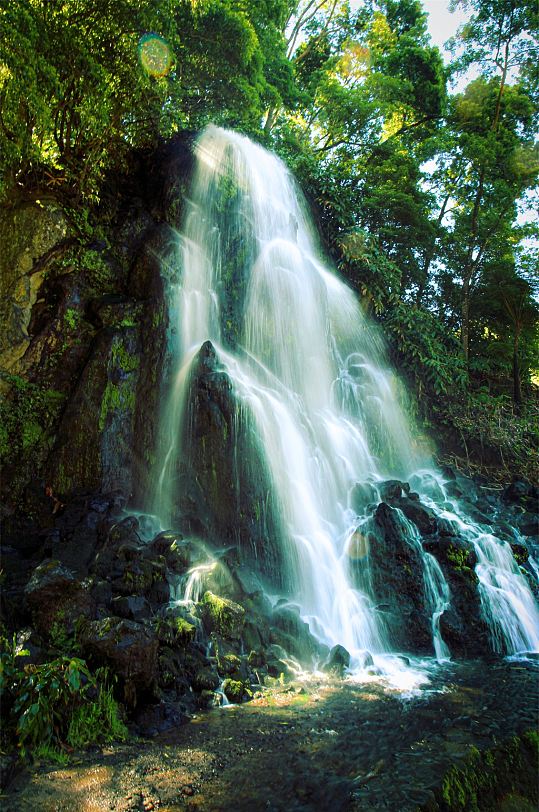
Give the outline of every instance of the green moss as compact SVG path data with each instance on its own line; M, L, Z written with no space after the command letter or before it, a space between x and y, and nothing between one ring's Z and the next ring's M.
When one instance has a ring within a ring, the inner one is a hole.
M195 626L184 619L180 617L170 617L166 618L156 618L154 625L159 641L171 645L187 645L194 640L196 630Z
M469 552L461 548L450 546L447 552L447 557L449 561L453 564L456 569L462 569L468 567Z
M3 374L2 379L10 388L8 394L0 396L0 458L4 463L17 462L18 465L24 462L25 452L32 452L32 459L35 459L35 449L46 442L48 435L44 427L50 427L59 416L65 397L55 390L50 390L30 382L18 376Z
M101 432L104 429L109 415L113 412L121 410L131 412L135 409L135 395L130 382L124 381L117 385L108 381L102 399L99 420L99 428Z
M229 701L235 703L239 703L246 699L252 698L252 693L248 684L238 680L227 679L224 680L222 688Z
M140 366L140 359L136 356L130 354L123 343L115 343L112 348L112 365L119 368L126 373L134 372Z
M230 600L217 596L208 590L204 595L202 601L202 614L205 625L211 631L225 638L238 638L244 623L245 610L239 605Z
M438 806L434 807L445 812L491 812L498 809L503 809L503 801L508 795L515 794L536 805L539 799L536 777L536 769L539 752L537 732L530 731L521 736L513 736L507 743L482 753L474 747L470 748L464 764L458 767L454 766L446 774L443 780Z
M512 553L517 563L521 566L525 564L528 561L529 555L527 548L521 544L511 544Z
M77 327L81 319L80 313L76 310L72 308L67 308L64 314L64 320L65 322L71 330L75 330Z

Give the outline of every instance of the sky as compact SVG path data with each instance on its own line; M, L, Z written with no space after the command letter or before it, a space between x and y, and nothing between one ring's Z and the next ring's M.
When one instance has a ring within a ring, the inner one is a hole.
M466 19L467 15L459 7L453 14L449 10L449 0L422 0L422 4L428 15L428 28L433 43L439 47L446 56L447 54L443 46L448 39L455 34L457 29Z

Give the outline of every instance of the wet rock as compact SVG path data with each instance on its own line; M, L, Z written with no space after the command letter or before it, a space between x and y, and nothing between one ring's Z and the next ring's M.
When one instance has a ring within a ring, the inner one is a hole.
M415 524L422 535L429 535L435 533L437 529L437 518L433 510L418 502L408 498L400 498L392 503L401 510L407 518Z
M356 513L362 513L367 505L378 502L378 494L374 485L369 482L365 482L361 483L356 483L353 487L350 493L350 505Z
M199 704L202 709L209 710L216 708L221 706L223 702L223 698L221 694L211 690L201 690L199 697Z
M149 618L151 611L149 603L143 596L137 595L119 596L113 599L110 604L111 611L117 616L132 620L139 621Z
M209 668L202 668L195 673L191 682L193 689L198 692L205 690L213 691L220 685L220 678L216 671Z
M75 578L74 574L55 560L46 560L35 569L25 589L25 599L32 615L35 626L42 633L49 634L54 627L60 625L70 634L74 631L76 622L80 617L91 618L95 611L95 604L89 589Z
M147 626L128 620L110 617L99 621L90 622L84 627L81 638L84 653L96 661L109 667L114 674L121 678L124 683L124 694L128 704L135 705L140 694L151 690L156 683L158 663L158 641L156 635Z
M368 650L364 650L359 652L357 656L358 664L360 669L366 669L374 666L374 661L372 655Z
M537 487L524 478L514 477L511 483L503 492L501 496L502 501L512 504L526 505L530 511L539 512L539 491Z
M410 485L397 480L388 480L377 484L378 490L382 501L387 501L400 498L404 493L408 493L410 490Z
M202 619L206 630L210 633L214 632L225 639L239 639L245 620L245 610L238 604L228 599L219 597L208 591L204 594L201 604Z
M218 654L217 659L217 665L218 671L221 676L234 676L236 679L242 676L241 671L245 669L241 658L234 654ZM247 676L245 673L243 676Z
M278 607L273 613L272 622L275 627L272 631L272 642L280 642L288 652L302 663L308 665L312 663L313 657L319 653L319 645L315 638L311 635L308 624L301 619L299 612L299 607L287 606ZM277 630L283 632L286 636L275 634ZM278 637L286 643L278 641Z
M112 581L112 588L115 593L126 596L134 594L150 596L150 592L157 583L164 584L165 588L158 603L168 602L169 596L169 588L166 579L166 570L164 562L139 559L122 560L118 558L117 565L121 570L121 575Z
M223 544L229 544L238 548L242 562L262 572L277 587L284 587L288 571L281 558L281 547L276 541L279 537L279 521L273 506L271 479L265 459L251 439L253 430L252 417L237 401L231 381L210 341L204 343L193 363L191 388L188 397L188 418L192 427L192 435L182 452L182 459L177 462L177 474L182 480L183 501L180 507L183 522L189 532L211 538L219 538Z
M527 512L517 523L518 528L521 534L525 536L535 537L539 537L539 516Z
M443 491L438 478L431 473L424 471L420 473L415 473L410 476L410 486L415 490L422 494L426 494L436 502L443 500L444 496Z
M292 679L294 674L289 664L289 657L286 651L279 644L271 643L266 650L266 665L268 674L273 678L278 679Z
M156 578L159 580L155 580L147 593L147 598L153 608L159 608L167 604L170 600L170 586L166 578L166 572L159 568L159 570L154 570L154 579Z
M154 558L158 556L162 556L166 563L167 568L172 572L176 574L183 574L190 567L193 552L190 542L184 540L180 533L163 532L158 535L146 546L145 555L150 558Z
M440 621L440 631L453 657L471 657L490 654L492 650L488 627L483 619L477 577L474 568L477 563L477 557L473 548L469 543L457 538L435 538L424 541L424 548L436 558L449 585L451 596L451 607L442 614Z
M448 519L437 517L437 530L439 535L443 537L457 537L459 534L459 530L457 522L454 522Z
M331 650L328 658L326 662L323 666L323 670L336 675L340 677L344 677L345 670L350 666L350 653L341 645L336 645Z
M430 652L432 647L430 617L426 607L424 596L422 554L418 541L410 538L410 529L397 510L382 502L376 510L372 527L369 555L372 569L372 586L376 603L388 605L384 620L389 632L393 648L408 651Z
M50 534L49 544L51 557L56 558L65 566L70 569L79 577L83 577L87 574L90 565L102 540L104 528L114 508L112 500L106 499L104 505L97 503L94 496L82 495L69 500L61 510L55 520L55 528ZM97 505L99 509L95 509L92 505Z
M94 573L107 580L118 577L123 573L124 565L120 566L118 562L120 549L123 547L126 552L133 549L142 551L143 547L142 542L138 534L139 524L137 517L128 517L121 521L113 524L106 535L102 546L96 556L91 568Z
M154 626L159 642L170 645L178 645L185 646L194 641L196 630L196 626L180 615L175 617L172 613L166 616L157 618L154 622Z
M242 681L230 679L225 679L222 686L223 691L229 701L235 704L238 704L247 699L251 698L250 686Z
M106 328L97 334L89 358L63 414L58 433L58 441L50 460L50 479L54 490L62 495L65 500L80 491L110 491L118 489L129 498L133 489L133 474L132 457L134 441L135 392L139 373L141 350L139 330L134 325L115 328Z

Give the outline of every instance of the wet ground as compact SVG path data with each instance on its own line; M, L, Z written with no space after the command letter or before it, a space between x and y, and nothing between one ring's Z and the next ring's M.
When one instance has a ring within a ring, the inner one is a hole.
M476 663L445 666L422 692L408 698L378 683L324 682L296 683L244 704L202 714L187 724L160 736L78 754L67 768L42 765L17 777L1 800L3 812L88 812L156 810L173 812L201 810L231 812L292 812L353 810L406 812L422 806L431 799L448 767L464 759L471 745L487 749L517 732L538 726L539 671L534 663ZM524 812L532 807L524 803L516 807Z

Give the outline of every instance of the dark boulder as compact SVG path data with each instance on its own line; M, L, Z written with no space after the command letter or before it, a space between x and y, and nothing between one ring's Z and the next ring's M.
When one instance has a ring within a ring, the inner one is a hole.
M517 521L518 530L522 535L532 537L539 537L539 515L527 512Z
M474 568L477 563L477 557L472 545L463 539L442 537L429 539L424 542L424 549L436 558L448 583L451 596L451 607L440 617L440 631L453 657L473 657L490 654L492 650L488 627L482 616L480 595L478 589L478 579Z
M323 666L323 670L343 678L345 671L350 665L350 653L342 645L336 644L331 650L327 660Z
M392 502L393 506L398 507L410 521L414 523L422 535L430 535L436 532L438 524L436 515L432 509L413 499L403 497Z
M501 496L502 501L511 504L521 505L531 512L539 513L539 489L526 479L515 476L509 486L506 487Z
M162 532L146 545L145 551L145 556L149 558L163 557L169 570L176 574L183 574L190 567L193 554L193 551L191 542L184 540L181 534L169 532Z
M55 560L46 560L35 569L25 589L25 597L36 628L45 635L49 635L54 628L60 626L68 633L73 633L78 619L94 617L95 603L88 587L75 578L73 573Z
M422 557L419 540L410 537L410 529L398 511L384 503L380 503L375 513L370 540L369 554L372 576L372 587L376 603L388 605L388 610L383 613L392 646L396 649L428 653L432 650L431 627L431 618L427 610L424 589Z
M272 629L272 642L277 642L281 645L294 657L301 663L308 666L312 664L313 658L319 654L319 645L317 640L312 636L308 624L301 619L299 612L299 607L291 606L280 606L274 611L271 619L272 625L277 628ZM279 631L285 635L278 635Z
M138 621L144 620L150 617L151 611L149 603L143 596L137 595L121 596L116 597L111 601L110 606L111 611L117 616L128 619Z
M81 637L84 655L101 664L108 666L115 675L121 678L124 685L124 697L127 703L134 706L140 696L152 691L157 681L158 667L158 643L157 636L148 626L129 620L112 617L88 623L83 629Z
M398 480L388 480L377 484L378 490L382 501L388 501L400 498L404 493L408 493L410 491L410 487L408 483L404 483Z
M290 568L283 565L280 546L276 541L280 536L279 519L273 504L271 478L264 456L252 438L255 428L252 414L236 397L232 383L211 342L206 341L193 361L188 399L188 425L192 428L185 440L181 458L176 461L174 474L182 483L182 498L178 508L178 520L183 530L238 547L243 563L260 571L277 587L283 587Z

